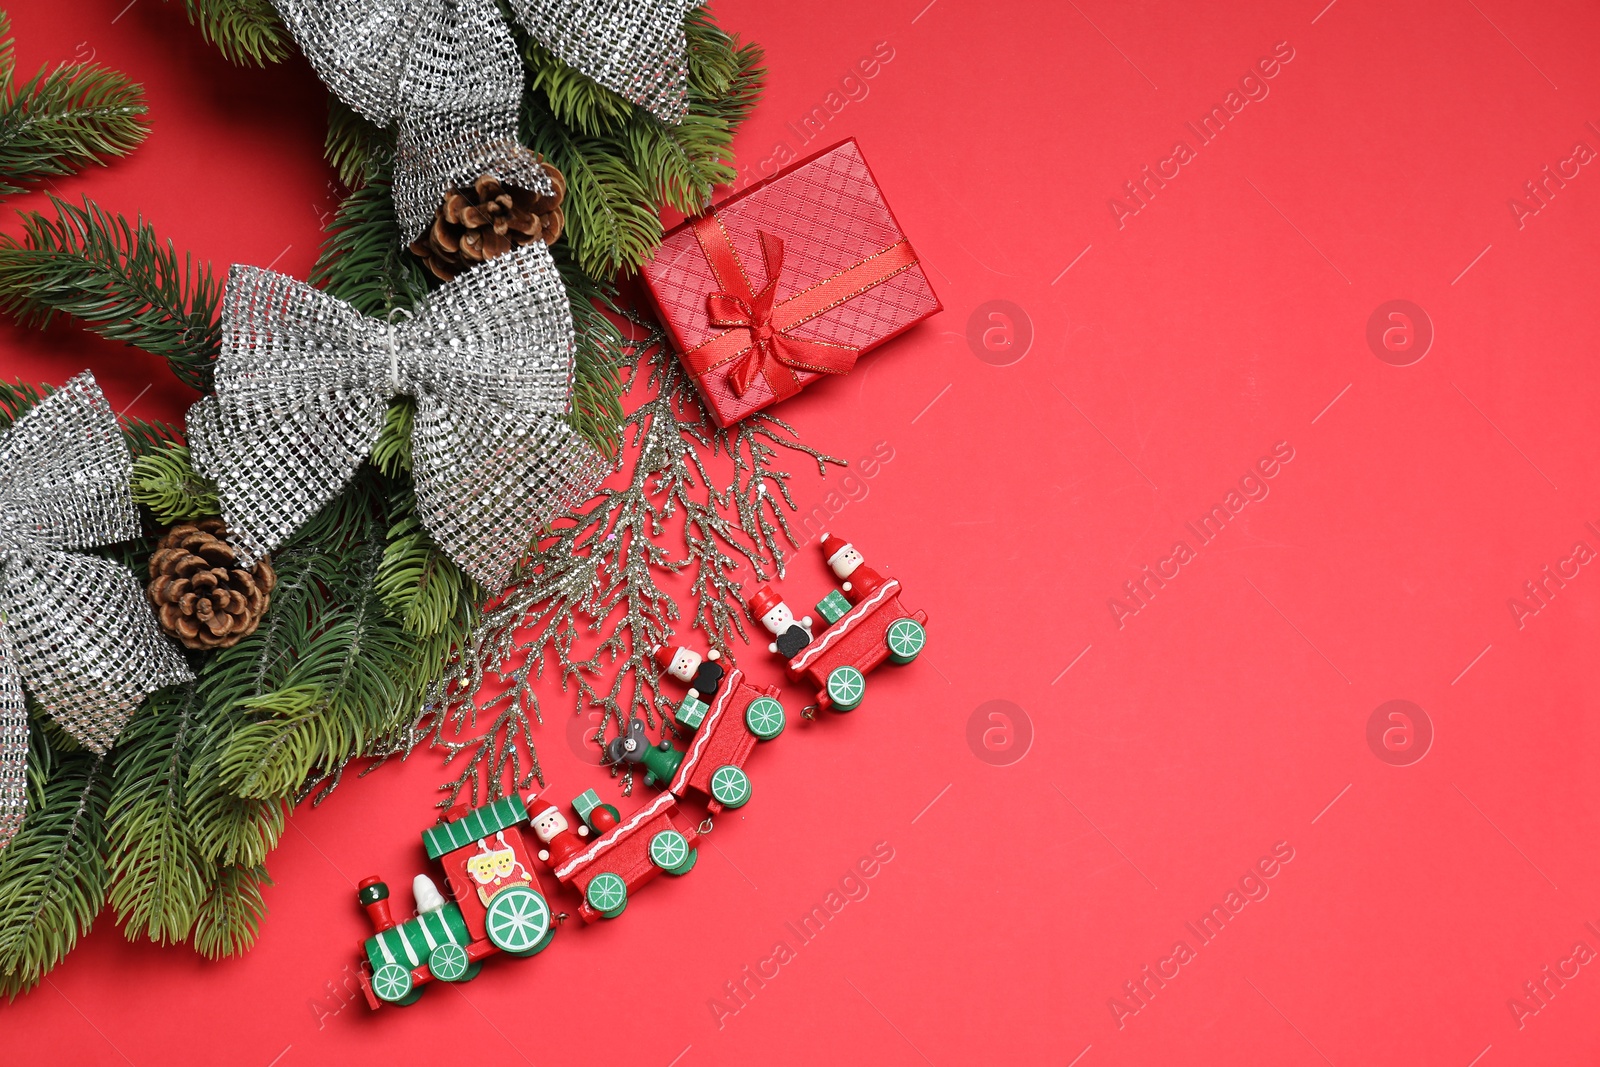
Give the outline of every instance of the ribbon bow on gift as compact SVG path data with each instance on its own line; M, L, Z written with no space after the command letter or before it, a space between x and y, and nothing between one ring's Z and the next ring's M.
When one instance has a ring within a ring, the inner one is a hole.
M720 219L714 213L695 221L693 228L719 290L706 298L709 323L726 330L683 355L687 366L698 377L726 364L728 385L740 398L764 378L779 401L801 391L797 370L841 375L850 371L861 354L858 348L832 342L799 337L792 331L913 266L917 261L909 243L903 240L779 303L775 298L786 255L783 240L758 229L766 281L760 290L753 290L747 274Z
M121 564L75 551L138 537L140 524L130 490L132 461L116 419L92 375L86 371L41 401L0 437L0 694L0 848L15 834L25 810L28 721L24 690L79 743L103 755L148 692L192 678L185 661L160 632L140 583Z
M320 78L347 105L378 124L398 126L393 193L403 246L420 237L450 188L470 184L486 172L506 183L549 195L554 191L535 155L517 141L517 125L525 75L515 42L494 0L272 0ZM685 13L702 0L513 0L518 19L546 48L585 74L670 123L680 122L687 108Z
M412 469L419 516L434 540L476 581L497 592L550 517L585 500L608 470L602 458L563 422L572 394L574 327L566 290L545 246L535 243L489 261L434 291L419 304L412 318L395 324L363 316L347 303L277 272L235 265L229 273L222 309L223 347L215 369L216 394L193 405L187 421L195 470L216 481L224 520L246 566L277 547L340 491L378 442L391 396L413 395Z

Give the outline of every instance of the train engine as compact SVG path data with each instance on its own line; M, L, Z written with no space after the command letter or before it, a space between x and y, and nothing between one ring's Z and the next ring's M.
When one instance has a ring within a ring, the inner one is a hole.
M393 918L388 885L376 875L361 881L357 897L371 919L375 933L362 943L371 970L360 978L370 1008L386 1003L402 1006L416 1002L430 981L466 982L478 975L483 958L500 953L522 957L533 956L551 944L556 927L519 824L529 819L525 799L514 794L473 810L461 804L448 810L442 822L424 831L421 837L429 858L441 862L452 898L447 900L427 874L417 874L412 885L417 916L397 923Z

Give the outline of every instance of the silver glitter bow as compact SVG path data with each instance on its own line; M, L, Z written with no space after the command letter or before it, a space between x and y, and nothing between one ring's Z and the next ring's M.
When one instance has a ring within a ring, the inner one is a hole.
M666 123L681 123L687 109L687 45L683 25L687 12L700 6L703 0L509 0L519 23L559 59L631 102L644 107Z
M549 195L554 191L533 153L518 142L517 127L524 73L514 42L493 0L272 0L320 78L343 102L380 125L396 124L397 144L393 194L403 245L421 236L451 188L468 185L487 172L501 181ZM701 0L518 0L517 16L532 34L566 62L670 122L680 122L686 108L686 45L682 24L685 11Z
M381 126L396 125L397 150L392 192L404 246L422 235L450 188L467 185L486 172L507 183L550 195L554 190L533 153L517 141L517 123L524 75L514 41L493 0L272 0L320 78L343 102Z
M223 345L215 370L216 393L190 408L188 428L194 468L216 482L229 535L248 565L275 548L339 492L377 442L391 396L416 397L411 466L420 519L438 545L488 590L498 591L542 528L555 514L585 500L609 470L599 454L566 426L575 353L574 326L565 288L545 246L535 243L490 260L432 292L409 319L394 324L363 316L343 301L277 272L236 265L230 270L222 310Z
M28 724L24 690L74 738L96 753L107 752L142 699L153 690L193 677L180 654L160 633L141 584L122 565L74 551L137 537L141 528L130 490L132 462L116 418L91 374L86 371L40 402L0 437L0 712L0 848L21 824L25 804Z

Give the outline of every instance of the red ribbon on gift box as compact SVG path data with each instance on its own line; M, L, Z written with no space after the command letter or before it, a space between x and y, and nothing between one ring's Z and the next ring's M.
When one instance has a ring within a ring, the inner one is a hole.
M726 330L684 355L684 361L696 378L731 362L728 381L735 395L742 396L763 376L780 400L799 392L801 385L795 370L835 374L849 372L861 351L845 345L796 337L791 330L886 281L917 263L915 253L904 239L778 304L774 302L785 253L782 240L758 229L767 280L761 290L755 292L726 231L715 214L698 219L692 227L720 290L707 296L709 322Z

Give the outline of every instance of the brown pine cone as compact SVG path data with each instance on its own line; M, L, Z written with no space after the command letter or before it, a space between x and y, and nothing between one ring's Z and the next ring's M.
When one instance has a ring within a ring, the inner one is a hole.
M410 251L424 260L429 270L439 279L448 280L478 264L536 240L552 245L561 235L565 221L560 206L565 196L565 179L549 162L539 163L554 187L553 197L505 184L485 173L471 186L452 189L438 210L434 221L422 237L411 244Z
M248 571L236 565L235 549L225 541L226 528L220 519L204 519L173 526L163 537L150 557L148 593L163 629L191 649L229 648L254 631L270 605L270 595L277 579L266 557Z

